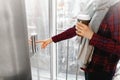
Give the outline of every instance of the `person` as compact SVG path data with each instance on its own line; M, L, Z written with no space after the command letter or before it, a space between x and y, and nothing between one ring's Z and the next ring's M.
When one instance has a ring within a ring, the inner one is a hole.
M77 35L84 37L90 40L89 44L94 46L94 51L92 57L92 59L85 70L85 72L86 80L112 80L113 77L115 73L116 66L120 58L120 2L117 3L110 7L109 11L108 12L102 22L97 33L95 33L87 26L81 23L77 23L76 26L76 31Z
M115 68L119 59L119 52L120 54L119 48L119 31L117 32L114 32L117 29L113 27L114 23L112 24L109 24L111 19L108 19L110 14L112 15L114 10L114 9L118 7L119 7L117 3L116 5L117 2L116 2L113 4L114 0L103 0L107 2L110 1L111 4L116 6L113 6L114 8L110 8L109 12L107 14L103 20L103 21L101 20L103 19L99 17L102 15L97 15L93 16L91 22L89 26L82 24L81 22L76 24L74 27L70 28L67 30L46 40L40 41L42 40L35 41L38 43L42 43L42 46L40 47L44 48L49 44L53 42L58 42L62 40L68 39L77 35L84 37L86 39L90 40L89 44L94 46L95 47L94 50L91 61L89 63L85 69L85 79L88 80L112 80L113 74L114 76ZM103 9L106 10L106 8L100 7L101 5L99 5L97 9L99 9L100 10L94 13L98 14L100 13L99 11L103 11ZM96 33L95 33L94 29L96 26L95 25L99 26L100 22L101 24L98 33L97 30L96 28ZM117 20L117 24L115 25L117 28L118 31L119 29L119 22ZM98 20L97 22L99 22L97 25L95 22L97 18ZM116 9L116 12L119 12L119 9ZM99 19L102 21L102 24L99 20ZM95 0L98 1L98 2L101 0ZM107 38L111 38L112 39L107 39ZM101 1L102 4L104 3ZM117 0L118 1L119 3L119 0ZM118 26L116 26L117 25L118 23ZM103 37L100 36L102 35ZM117 18L119 18L118 16ZM91 24L93 23L95 24ZM94 26L94 28L92 27ZM114 33L112 33L113 31ZM118 39L116 39L117 37ZM108 5L107 6L108 8ZM115 36L116 35L118 36Z
M77 4L75 5L78 7L74 9L75 16L76 16L80 14L86 14L90 15L91 19L90 24L89 22L89 26L91 26L91 29L95 32L97 32L100 24L101 22L108 10L110 5L109 4L111 3L116 3L116 1L112 0L111 0L112 1L108 4L108 2L109 0L101 0L103 1L97 0L77 0L77 2L76 3L80 3L77 5ZM75 50L77 54L77 58L79 66L82 67L86 67L86 65L91 59L92 54L94 49L93 46L89 45L89 40L85 38L83 38L82 42L81 40L78 36L75 42L76 42L77 49ZM74 26L61 33L50 38L45 40L39 40L35 42L38 43L42 43L41 48L46 48L47 45L53 42L55 42L55 43L63 40L71 38L75 36L76 36L76 32L75 25ZM80 5L79 4L83 4L81 5L83 6L77 6ZM79 12L79 7L80 7L80 11Z

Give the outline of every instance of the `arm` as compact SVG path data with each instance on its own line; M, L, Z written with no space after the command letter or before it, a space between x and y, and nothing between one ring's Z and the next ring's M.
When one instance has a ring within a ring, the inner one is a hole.
M41 46L41 48L46 48L48 44L53 43L51 42L55 42L55 43L60 41L74 37L76 34L75 30L76 31L75 26L74 25L73 27L68 29L61 33L52 37L53 38L49 38L45 40L39 40L35 42L38 43L42 43Z
M120 56L120 54L117 53L120 53L120 43L116 42L111 39L106 38L98 35L95 33L94 32L93 36L90 41L90 44L98 48L107 52L116 54Z
M76 36L76 32L74 31L76 31L75 26L71 28L70 28L59 34L52 37L53 42L55 42L55 43L63 40L71 38L75 36Z
M82 36L90 40L90 45L94 45L93 46L105 51L113 54L118 54L116 55L120 56L120 43L111 39L109 39L105 37L99 35L95 33L87 26L81 23L77 23L76 27L76 31L77 35Z

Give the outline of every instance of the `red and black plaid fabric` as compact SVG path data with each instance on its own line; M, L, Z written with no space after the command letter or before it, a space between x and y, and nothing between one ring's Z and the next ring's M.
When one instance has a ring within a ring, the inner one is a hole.
M68 39L73 37L76 36L76 30L74 25L73 27L72 27L68 29L63 32L62 32L59 34L52 37L53 42L55 42L55 43L60 41Z
M90 44L94 46L95 48L93 55L92 60L88 65L87 70L90 72L98 71L113 72L115 71L116 67L117 64L119 59L120 59L120 3L115 4L117 5L112 6L103 20L100 26L99 30L97 34L94 33L94 34L91 40L90 39Z

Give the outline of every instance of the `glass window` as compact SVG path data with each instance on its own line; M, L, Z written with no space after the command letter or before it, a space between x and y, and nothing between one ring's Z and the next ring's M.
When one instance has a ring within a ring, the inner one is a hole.
M77 64L76 55L75 48L74 50L74 45L73 45L75 41L75 37L73 38L72 38L68 40L62 41L57 44L57 79L60 80L58 79L63 80L84 80L84 73L81 71L80 70ZM74 8L74 4L72 4L76 1L72 0L57 0L57 27L56 31L57 29L57 34L64 31L69 28L73 26L75 24L76 20L75 20L73 15L75 15L72 12Z
M41 50L40 48L40 44L37 45L37 51L34 53L32 53L31 45L30 48L30 56L31 62L32 76L33 80L84 80L84 73L79 71L79 67L78 67L76 59L76 55L73 44L75 42L75 38L74 38L67 40L57 43L57 47L49 46L44 50ZM52 31L55 31L57 35L58 34L71 27L74 25L76 20L73 18L73 14L71 12L73 9L73 4L74 0L57 0L56 7L57 9L56 14L57 16L55 17L57 20L55 28L52 28L54 27L49 25L53 23L50 23L52 19L48 19L52 16L49 16L51 12L50 13L51 9L49 8L52 3L51 0L25 0L26 4L27 21L28 27L28 32L29 40L32 34L32 33L36 33L37 38L42 40L48 38L52 35L50 35ZM55 54L56 59L55 64L53 60L52 62L52 57L54 57L50 55L52 54L55 53ZM52 48L54 48L53 50L56 50L56 52L52 51ZM56 73L55 75L53 79L53 76L55 72ZM56 65L56 68L53 67ZM52 71L54 71L54 73L53 73ZM50 30L53 29L55 30ZM54 13L53 11L52 13ZM53 19L53 16L52 17Z
M48 8L49 10L48 6L49 4L48 0L25 0L26 6L27 20L28 32L29 40L31 37L31 35L35 35L32 33L36 33L36 36L37 38L42 40L48 38L50 34L49 19L49 14L48 10L49 12ZM33 53L31 48L31 44L30 47L30 58L31 62L32 76L33 80L50 80L50 51L48 46L45 50L41 50L40 48L40 44L38 44L37 47L37 52Z

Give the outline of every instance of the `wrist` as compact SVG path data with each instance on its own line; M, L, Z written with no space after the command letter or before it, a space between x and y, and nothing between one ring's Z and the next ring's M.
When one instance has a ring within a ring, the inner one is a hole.
M52 43L53 42L52 38L49 38L49 42Z
M91 40L93 36L94 32L91 32L89 38L87 39Z

